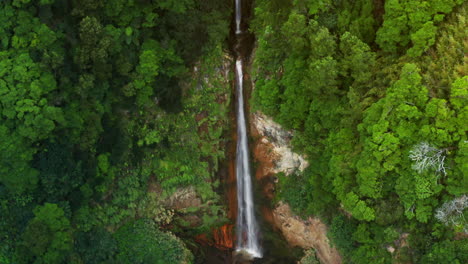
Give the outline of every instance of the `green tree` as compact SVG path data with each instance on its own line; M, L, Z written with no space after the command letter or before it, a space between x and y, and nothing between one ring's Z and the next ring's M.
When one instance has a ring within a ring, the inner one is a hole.
M70 194L75 190L80 187L83 182L85 172L83 172L81 162L76 162L72 156L73 152L69 146L55 143L50 143L44 146L44 150L36 154L34 166L39 172L40 188L41 192L40 196L45 200L49 202L58 202L67 199Z
M349 219L341 215L340 215L333 218L331 223L329 232L327 234L343 255L350 256L355 247L352 239L350 239L356 230L356 225Z
M422 262L430 264L434 263L447 264L451 263L456 264L466 263L468 260L468 248L467 244L464 240L454 241L445 241L434 243L431 248L429 252L422 257Z
M18 54L2 51L0 55L2 69L0 72L0 98L2 117L8 124L16 126L16 130L20 135L33 141L35 141L46 138L55 128L57 124L64 124L64 118L61 109L49 104L46 95L56 89L56 82L52 74L46 71L41 71L40 66L33 61L27 52Z
M376 43L385 51L394 53L407 47L411 40L413 47L407 51L408 55L415 57L420 55L434 44L436 29L434 22L439 22L444 17L439 14L446 14L452 11L453 7L464 2L460 0L437 1L433 0L428 1L424 0L411 1L407 0L391 0L385 2L385 12L383 24L377 32Z
M77 64L84 69L91 68L92 64L101 63L105 63L108 57L108 50L111 44L109 36L105 32L102 25L97 18L93 17L85 16L81 21L79 26L80 30L79 36L81 41L75 60Z
M190 263L193 257L190 252L185 247L183 243L172 234L163 232L157 229L153 222L149 220L142 219L137 221L128 223L119 229L115 234L118 245L117 263L134 263L136 264L151 263Z
M21 261L21 263L30 263L31 261L35 263L62 263L67 257L72 247L72 234L69 220L65 217L63 209L54 204L46 203L42 206L37 206L34 210L35 217L29 222L22 236L23 241L18 249L18 257Z
M92 230L88 232L81 232L76 235L75 250L79 253L80 257L84 263L94 264L111 263L115 262L115 255L117 252L117 243L111 234L105 228L101 227L97 227Z
M38 180L38 171L30 167L30 163L36 150L30 147L22 137L16 134L10 132L8 128L0 124L0 137L2 140L0 143L0 152L4 154L0 158L0 182L7 187L10 191L20 193L28 189L30 190L34 188Z

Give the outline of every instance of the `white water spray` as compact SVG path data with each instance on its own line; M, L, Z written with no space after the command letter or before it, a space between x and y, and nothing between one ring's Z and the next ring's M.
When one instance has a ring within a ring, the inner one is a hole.
M258 227L254 213L254 206L252 184L249 161L248 144L244 106L243 89L243 65L241 56L238 52L236 63L236 89L238 102L237 105L237 141L236 164L237 190L238 211L237 220L237 242L236 251L246 253L252 258L261 258L262 254L258 239ZM236 35L243 33L240 27L241 21L241 0L236 0Z
M252 181L250 172L248 146L244 108L243 89L243 77L242 60L238 59L236 62L237 94L238 99L237 120L237 133L238 137L237 142L236 165L237 189L238 210L237 221L237 251L244 251L253 257L260 258L262 255L257 235L258 235L258 227L254 213L254 206L252 190Z

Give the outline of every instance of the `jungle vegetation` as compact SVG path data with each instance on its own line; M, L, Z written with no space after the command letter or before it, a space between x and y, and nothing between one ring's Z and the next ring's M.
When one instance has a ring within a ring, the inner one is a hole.
M280 178L280 198L290 203L297 213L303 216L317 215L330 224L329 238L342 254L344 263L466 263L468 259L467 231L468 184L467 127L468 121L467 30L467 6L465 1L397 0L378 1L352 0L333 1L329 0L256 0L252 29L258 39L252 69L256 87L252 100L253 107L269 115L286 128L294 131L293 145L296 151L307 156L310 166L304 173Z
M72 264L91 263L196 263L189 239L227 221L222 197L215 191L220 184L216 172L225 153L226 132L229 128L230 83L223 74L224 57L227 51L233 3L229 0L2 0L0 4L0 263ZM300 216L316 215L328 223L331 243L339 249L345 263L430 263L439 264L468 263L467 223L468 191L468 148L466 131L468 120L467 33L467 3L462 0L255 0L250 29L256 38L251 71L255 86L251 100L252 111L260 110L294 133L293 144L295 151L306 156L311 166L304 172L280 179L278 196L290 204ZM175 213L165 201L179 189L190 186L200 194L202 206ZM197 214L203 222L195 227L183 220L184 215ZM301 263L317 263L312 251L308 251Z
M45 263L191 263L194 257L183 241L172 234L182 232L190 238L226 221L220 197L215 191L218 162L224 155L222 133L228 126L227 117L230 87L218 73L222 65L232 10L230 1L200 0L7 0L0 3L0 263ZM174 190L193 185L202 200L202 206L186 213L199 214L203 223L191 229L164 203Z

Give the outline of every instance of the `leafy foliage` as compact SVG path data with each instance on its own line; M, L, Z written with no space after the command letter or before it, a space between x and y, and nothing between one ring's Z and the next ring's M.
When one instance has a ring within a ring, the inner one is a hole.
M314 250L310 249L305 252L305 256L297 263L300 264L317 264L319 263L316 257Z
M115 255L117 252L117 243L114 237L105 228L99 227L94 229L89 232L80 233L76 235L75 244L76 250L80 255L85 263L91 263L89 264L100 263L111 263L115 261Z
M192 257L191 253L183 246L182 242L172 235L170 234L159 231L154 224L150 221L142 219L132 223L130 223L120 228L115 235L118 245L119 250L116 261L119 263L162 263L188 263L191 261Z
M395 52L399 49L407 47L411 40L413 46L407 51L408 55L415 57L420 55L435 43L435 37L437 29L433 22L439 22L443 19L444 15L451 12L454 6L462 3L463 1L454 0L452 1L406 1L392 0L385 2L385 12L383 25L377 32L376 42L380 45L383 50L390 52Z
M22 236L23 241L18 249L20 254L18 256L21 263L29 263L32 261L35 263L62 263L66 258L72 247L72 239L71 228L69 220L65 217L63 209L54 204L46 203L42 206L39 206L34 209L34 213L35 217L29 222Z
M254 108L271 116L282 125L295 133L292 142L296 152L305 154L311 166L301 174L288 177L279 177L279 198L288 202L299 215L316 214L331 223L329 235L348 263L423 263L431 261L443 261L428 255L431 250L442 251L447 244L446 257L456 264L458 260L448 243L454 239L454 232L463 232L459 220L465 214L463 210L449 211L450 206L441 202L466 195L466 124L466 78L466 58L461 51L466 50L466 4L461 1L393 1L380 1L293 1L255 1L255 17L252 28L258 38L253 67L255 84L253 95ZM447 222L453 213L457 214L454 225L443 226L435 218ZM402 242L409 235L409 242L403 247Z
M223 217L220 196L213 191L216 187L214 175L223 156L223 133L228 127L228 111L230 84L228 77L219 75L216 69L223 67L229 27L231 1L172 0L142 1L113 0L105 1L6 0L0 2L0 139L0 230L0 263L114 263L126 254L119 246L133 231L121 232L116 240L116 230L121 230L124 224L140 218L150 219L156 223L143 228L159 235L157 243L174 252L172 256L160 251L163 263L172 263L176 259L191 260L183 244L167 233L157 229L171 223L177 229L174 211L163 201L178 188L193 185L205 203L216 209L198 211L200 219L210 219L199 225L205 228Z
M226 74L229 60L224 57L233 1L196 0L106 1L4 0L0 5L0 194L0 263L161 263L190 262L192 258L181 241L158 227L170 225L190 233L205 231L225 220L215 172L224 156L225 130L229 127L230 77ZM256 0L251 28L257 39L252 75L255 85L251 106L268 114L288 129L294 130L293 146L296 150L306 155L311 165L304 173L280 178L279 198L287 200L300 215L316 214L331 223L330 236L348 263L466 263L466 242L455 239L464 228L465 207L453 202L466 196L468 165L468 149L466 131L468 78L466 74L466 3L461 0L316 1ZM164 200L178 189L192 185L203 204L202 208L180 211L169 209ZM181 217L195 210L202 222L197 228L186 225ZM312 253L305 261L314 262Z

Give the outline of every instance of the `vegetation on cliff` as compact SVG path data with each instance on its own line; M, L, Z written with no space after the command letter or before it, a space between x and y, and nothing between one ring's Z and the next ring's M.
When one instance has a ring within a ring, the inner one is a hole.
M224 63L233 5L231 0L2 0L0 8L0 263L189 263L196 261L184 242L166 229L193 236L225 222L223 201L214 190L220 184L214 175L225 152L223 134L229 125L230 83ZM294 131L293 146L298 153L305 154L310 165L304 172L280 178L279 198L289 202L297 214L319 216L330 224L330 239L341 252L345 263L467 263L468 151L466 128L468 117L468 83L466 53L467 3L462 0L255 0L251 30L257 38L252 76L255 84L251 107L262 111L286 128ZM167 205L175 191L188 186L194 190L201 206L174 210ZM315 253L309 250L300 263L316 263Z
M5 0L0 3L0 263L190 263L193 257L179 240L159 228L178 222L181 214L199 214L202 222L195 226L179 224L177 226L195 234L223 221L221 198L213 191L218 161L224 154L222 133L227 127L230 86L221 73L232 8L230 1L182 0L135 1L123 0ZM184 213L174 212L165 206L164 201L175 189L189 185L194 186L204 206Z
M468 261L466 240L462 239L468 230L466 204L451 203L468 193L468 169L466 124L468 119L468 82L466 63L466 26L467 6L465 1L396 0L372 1L257 0L251 28L258 39L253 66L255 86L252 105L272 117L286 128L294 131L293 143L295 150L306 155L310 165L306 172L282 178L280 196L291 204L298 213L304 215L319 215L330 223L330 238L343 254L345 263L464 263Z

